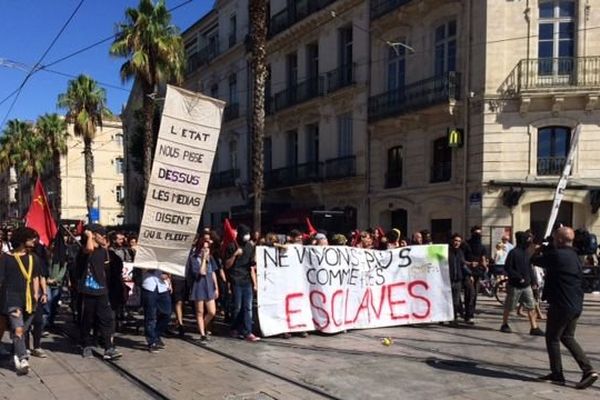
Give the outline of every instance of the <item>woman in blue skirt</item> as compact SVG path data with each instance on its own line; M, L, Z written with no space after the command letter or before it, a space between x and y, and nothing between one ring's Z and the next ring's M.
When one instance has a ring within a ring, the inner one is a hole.
M194 251L190 256L190 268L187 270L193 275L190 277L193 282L190 298L195 303L196 317L198 327L201 337L200 341L204 342L208 340L206 328L215 315L216 311L216 306L215 301L218 297L218 288L216 271L219 269L216 261L211 255L211 240L202 238L198 242Z

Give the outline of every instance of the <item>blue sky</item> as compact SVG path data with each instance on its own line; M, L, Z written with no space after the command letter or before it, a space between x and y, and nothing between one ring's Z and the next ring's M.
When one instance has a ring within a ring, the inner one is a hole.
M24 64L30 67L37 62L81 0L0 0L0 61L7 60ZM115 24L124 19L125 8L137 6L139 0L85 0L75 16L41 64L48 64L105 38L115 33ZM118 88L106 87L108 106L114 113L120 113L122 105L126 103L131 83L122 83L119 74L119 69L124 60L111 57L108 52L110 41L50 67L51 69L64 74L77 75L81 73L88 74L98 81ZM64 110L57 109L56 102L58 94L64 92L70 78L43 71L39 71L32 76L22 90L12 110L8 116L8 120L17 118L27 120L35 120L38 116L48 112L58 112L64 115ZM193 0L172 12L172 22L182 31L189 27L212 7L214 0ZM27 74L25 71L0 65L0 102L17 89ZM5 119L13 98L0 105L0 124ZM166 0L169 10L189 0Z

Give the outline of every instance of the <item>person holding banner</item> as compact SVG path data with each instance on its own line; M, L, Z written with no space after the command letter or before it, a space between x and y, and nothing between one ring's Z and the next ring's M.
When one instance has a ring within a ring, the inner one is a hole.
M259 341L260 339L252 333L253 318L252 320L253 295L256 290L256 276L254 256L254 247L250 240L250 229L241 223L237 228L237 236L235 241L228 246L226 253L224 266L228 270L232 286L234 298L234 307L233 318L231 328L231 336L239 337L251 342Z
M454 316L455 322L459 316L464 316L463 304L461 298L461 291L464 279L469 279L470 272L466 264L464 253L461 248L462 238L460 234L454 233L451 238L448 254L448 260L451 286Z
M205 342L208 340L207 331L208 326L216 314L216 306L215 302L219 295L217 277L216 273L218 269L217 262L211 254L211 249L212 241L206 239L206 234L205 237L200 239L197 244L193 253L190 257L189 265L190 265L189 271L193 285L191 291L190 300L194 301L198 329L201 336L200 341Z

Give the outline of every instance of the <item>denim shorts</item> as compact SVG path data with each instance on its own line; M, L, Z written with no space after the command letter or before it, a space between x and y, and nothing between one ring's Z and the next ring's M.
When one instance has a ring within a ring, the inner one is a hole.
M533 291L530 285L524 288L518 288L508 284L507 295L505 302L505 309L512 310L516 309L519 303L523 304L523 307L528 310L532 310L535 309L535 301Z

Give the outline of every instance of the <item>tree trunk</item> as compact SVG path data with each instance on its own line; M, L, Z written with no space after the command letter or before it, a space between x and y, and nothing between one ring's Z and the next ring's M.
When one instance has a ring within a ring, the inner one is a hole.
M92 148L92 141L90 138L84 137L84 151L85 173L85 189L86 205L88 212L88 223L92 223L92 210L94 203L94 191L92 173L93 175L93 156L91 146Z
M142 107L144 122L144 148L143 161L144 183L143 187L142 198L145 199L149 183L152 166L154 143L154 132L153 128L154 110L154 98L150 96L155 92L153 85L145 83L142 85L143 99Z
M262 0L250 0L251 44L253 79L252 130L252 183L254 198L254 206L253 215L254 231L261 232L261 215L264 173L264 136L265 114L265 85L267 76L266 61L267 12L266 1Z

